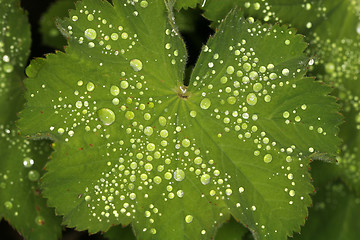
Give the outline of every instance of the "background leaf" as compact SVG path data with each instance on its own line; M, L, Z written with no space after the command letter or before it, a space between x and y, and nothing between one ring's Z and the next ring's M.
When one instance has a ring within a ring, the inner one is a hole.
M26 16L19 6L19 1L0 1L0 15L3 16L0 23L0 108L2 112L0 118L0 215L8 221L27 239L58 239L61 233L60 220L55 217L53 209L47 208L45 199L42 198L39 187L39 178L43 171L42 169L47 158L50 153L50 143L45 141L39 142L30 142L19 135L14 122L17 118L16 113L22 108L24 101L22 80L24 77L24 67L29 53L30 43L30 28Z
M193 72L188 87L182 84L185 61L185 48L172 18L171 6L159 1L142 1L131 4L115 0L112 5L104 1L86 0L76 4L76 10L70 12L70 17L59 22L61 32L70 38L66 53L49 54L46 59L36 59L27 69L27 105L21 116L20 126L23 132L32 136L49 137L55 141L53 160L49 162L42 186L51 206L55 206L67 225L92 232L105 231L112 225L132 223L138 238L152 240L154 233L157 239L213 238L216 229L232 214L251 230L257 239L284 239L304 223L311 200L309 194L313 190L308 172L309 154L320 153L335 154L338 146L337 126L341 121L335 99L328 96L330 89L304 76L308 60L303 53L306 45L294 29L278 26L271 27L258 23L246 22L236 10L231 13L205 47Z
M66 40L57 29L55 19L64 17L68 15L69 9L73 9L75 5L76 0L59 0L52 4L51 4L49 8L45 14L41 17L40 22L40 31L42 35L42 40L44 44L53 48L58 49L62 49L66 44Z

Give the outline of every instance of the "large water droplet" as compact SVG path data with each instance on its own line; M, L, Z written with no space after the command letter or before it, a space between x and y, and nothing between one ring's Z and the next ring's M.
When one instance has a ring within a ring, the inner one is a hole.
M246 100L249 105L255 105L257 102L257 98L255 94L253 93L251 93L247 95Z
M205 185L209 184L210 182L211 177L210 176L209 174L203 174L200 179L202 184Z
M270 154L266 154L264 157L264 162L266 163L270 163L272 160L272 155Z
M143 65L141 61L138 59L134 59L130 61L130 66L132 67L134 71L138 71L142 70Z
M107 108L103 108L99 110L98 109L98 113L97 111L100 121L105 125L111 125L115 120L115 113L111 110Z
M176 171L175 169L174 175L174 179L177 181L182 181L185 177L185 172L183 170L179 169L177 169Z
M86 38L90 40L94 40L96 38L97 34L95 30L90 28L88 29L86 29L84 34Z
M207 98L206 98L202 99L202 101L200 102L200 106L201 108L206 110L207 109L211 106L211 100Z

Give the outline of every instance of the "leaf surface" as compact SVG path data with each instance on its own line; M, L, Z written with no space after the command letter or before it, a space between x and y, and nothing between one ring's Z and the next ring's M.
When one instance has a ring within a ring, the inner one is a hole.
M165 5L163 1L141 1L130 4L125 1L113 1L113 5L102 1L86 0L76 4L76 10L70 12L70 17L59 22L62 31L69 36L69 45L64 52L33 61L27 70L27 105L21 116L20 125L22 132L34 136L48 137L55 140L53 159L47 166L48 171L43 180L44 193L69 226L94 232L107 230L111 225L132 223L138 239L208 239L214 236L216 230L231 214L252 231L256 239L284 239L304 223L311 200L308 194L313 190L308 172L309 155L315 153L335 154L339 141L336 135L340 118L334 98L328 96L330 88L304 77L308 61L303 52L306 45L294 29L278 26L271 27L257 23L246 22L237 10L232 11L202 51L191 77L189 87L182 85L186 56L185 47L172 20L171 5Z
M54 214L54 210L47 207L45 199L42 198L39 187L39 177L44 172L42 169L51 149L48 141L40 141L32 142L20 136L14 122L17 118L16 114L23 106L24 101L22 80L24 77L24 68L29 54L30 44L30 27L26 16L19 6L19 1L0 1L0 14L2 18L0 22L0 105L1 112L0 119L0 215L6 219L23 236L27 239L58 239L61 233L60 221Z

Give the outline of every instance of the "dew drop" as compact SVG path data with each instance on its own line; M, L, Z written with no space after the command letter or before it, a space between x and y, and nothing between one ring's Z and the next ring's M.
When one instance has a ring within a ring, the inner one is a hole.
M7 73L11 73L13 70L14 69L12 65L7 63L3 65L3 70Z
M191 215L187 215L185 218L185 222L187 223L191 223L193 220L193 216Z
M112 87L111 85L110 91L111 95L115 96L119 95L120 91L119 87L118 87L114 85Z
M206 98L202 99L202 101L200 102L200 106L201 108L206 110L207 109L211 106L211 100L207 98Z
M97 114L98 114L100 121L105 125L111 125L115 120L115 113L111 110L107 108L103 108L99 110L98 110Z
M94 90L95 86L92 82L89 82L86 87L88 92L89 90L90 92Z
M263 87L261 83L256 83L253 85L253 89L255 92L259 92L262 88Z
M272 155L270 154L266 154L264 157L264 162L266 163L270 163L272 160Z
M235 70L233 66L228 66L226 70L227 74L229 74L229 75L233 74Z
M132 67L134 71L138 71L142 70L143 65L141 61L138 59L134 59L130 61L130 66Z
M196 111L190 111L190 116L194 118L196 117L197 113Z
M34 160L28 157L25 157L23 161L23 163L24 167L29 168L32 166L33 166L34 162Z
M36 224L40 226L45 224L45 219L41 216L37 216L35 219Z
M4 201L4 207L8 210L12 209L13 205L10 201L6 201L5 203Z
M38 171L36 170L30 170L28 174L28 179L31 181L37 181L39 179L40 175Z
M153 133L153 128L148 126L148 128L147 126L144 130L144 134L148 136L151 136Z
M203 185L206 185L210 183L210 180L211 178L209 174L203 174L200 179L200 180Z
M97 34L95 30L90 28L89 28L85 30L85 34L84 32L86 38L90 40L94 40L96 38Z
M246 100L249 105L255 105L257 102L257 98L255 94L253 93L251 93L247 95Z
M174 175L174 179L177 181L183 181L185 177L185 172L183 170L179 169L177 169L176 171L175 169Z
M142 8L146 8L148 6L148 2L146 1L142 1L141 0L140 5Z

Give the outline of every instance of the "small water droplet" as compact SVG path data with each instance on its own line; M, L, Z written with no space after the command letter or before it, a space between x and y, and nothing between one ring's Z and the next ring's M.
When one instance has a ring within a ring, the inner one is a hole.
M28 179L31 181L37 181L39 179L40 175L38 171L36 170L30 170L28 174Z
M34 162L34 160L28 157L25 157L23 163L24 167L29 168L33 166Z
M107 108L103 108L99 110L98 110L97 114L98 114L100 121L105 125L111 125L115 120L115 113L111 110Z
M187 215L185 218L185 222L187 223L191 223L193 220L193 216L191 215Z
M142 8L146 8L148 6L148 2L146 1L142 1L141 0L140 5Z
M41 216L37 216L35 219L36 224L40 226L45 224L45 219Z
M86 87L88 92L89 90L90 92L94 90L95 86L92 82L89 82Z
M153 133L153 128L148 126L148 128L147 126L144 130L144 134L148 136L151 136Z

